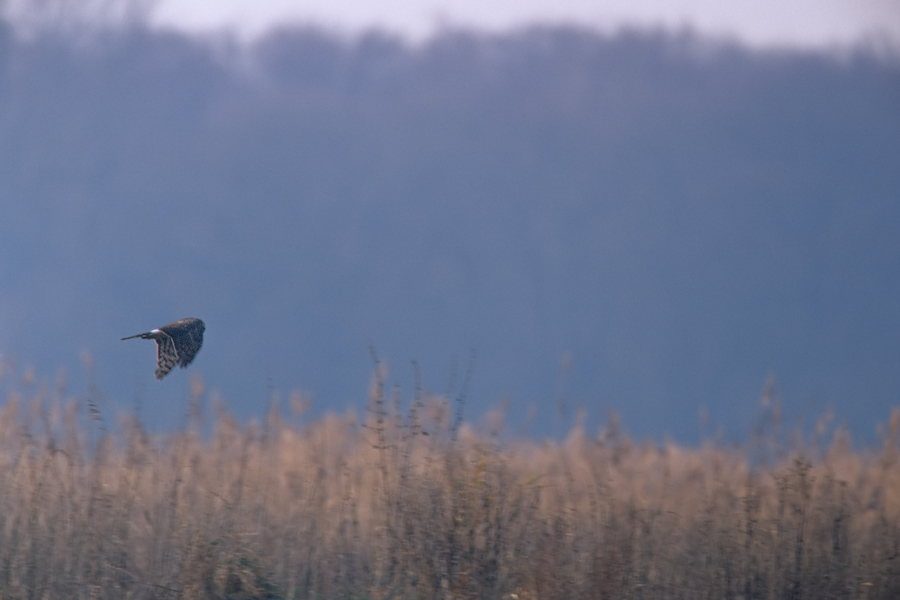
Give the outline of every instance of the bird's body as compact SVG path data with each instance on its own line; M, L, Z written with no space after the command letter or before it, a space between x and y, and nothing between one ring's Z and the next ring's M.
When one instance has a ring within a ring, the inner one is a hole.
M193 360L202 345L205 325L202 320L195 318L185 318L147 332L123 338L122 340L137 338L156 340L158 347L158 367L155 373L156 379L163 379L177 363L183 368L187 367Z

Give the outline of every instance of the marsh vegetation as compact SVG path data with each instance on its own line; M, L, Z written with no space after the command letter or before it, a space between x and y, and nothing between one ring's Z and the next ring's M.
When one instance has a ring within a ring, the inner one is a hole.
M0 598L67 598L517 598L521 599L624 598L900 598L900 411L894 411L881 433L881 447L857 450L841 428L822 427L807 440L781 433L775 417L742 447L709 441L697 447L635 442L611 423L594 435L576 425L562 441L523 439L459 421L455 400L418 391L405 401L385 387L381 371L376 370L365 415L331 415L308 422L275 402L264 421L241 425L194 380L187 424L176 433L150 435L133 416L113 418L88 398L67 398L63 390L36 383L12 385L0 415Z

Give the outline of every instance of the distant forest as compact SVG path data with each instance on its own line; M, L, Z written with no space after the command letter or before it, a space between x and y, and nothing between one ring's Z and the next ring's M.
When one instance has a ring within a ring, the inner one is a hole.
M746 435L757 417L766 381L794 414L817 415L829 407L864 440L900 399L900 58L863 47L838 51L754 50L688 33L628 29L609 35L575 27L536 26L500 34L451 29L417 46L378 31L348 37L314 28L281 28L246 46L225 35L202 38L136 24L83 33L51 28L23 38L8 24L0 26L0 350L18 374L29 364L50 381L63 367L74 395L84 394L78 353L90 351L89 386L108 406L139 407L153 426L177 424L190 371L155 384L151 346L120 346L118 338L189 315L207 320L207 343L192 368L241 416L261 415L269 398L298 390L311 397L316 412L364 405L373 347L391 366L390 378L408 398L420 373L427 392L466 397L469 417L507 402L513 426L541 436L568 428L580 408L595 425L615 411L631 433L691 440L720 424L729 435Z

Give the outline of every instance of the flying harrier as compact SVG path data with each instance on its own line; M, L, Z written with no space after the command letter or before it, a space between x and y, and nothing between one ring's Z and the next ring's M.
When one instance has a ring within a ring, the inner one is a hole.
M123 338L125 340L139 337L143 339L154 339L158 346L158 367L155 372L156 379L160 380L166 376L177 363L185 369L193 360L200 349L202 344L205 325L202 320L195 318L185 318L153 330L140 334Z

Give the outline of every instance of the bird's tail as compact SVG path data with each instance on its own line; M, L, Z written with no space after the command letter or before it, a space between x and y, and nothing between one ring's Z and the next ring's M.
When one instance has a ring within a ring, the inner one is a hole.
M129 339L137 338L139 337L144 339L148 339L150 332L146 332L144 333L138 334L131 336L121 338L122 341Z

